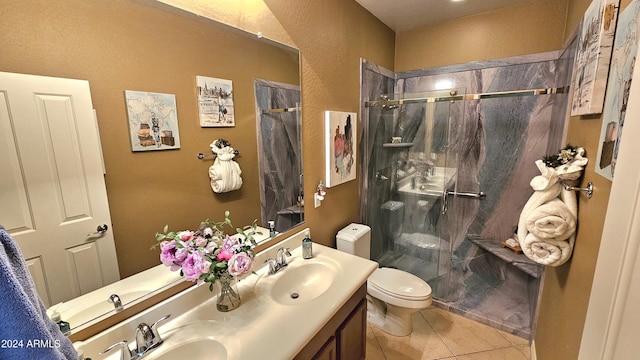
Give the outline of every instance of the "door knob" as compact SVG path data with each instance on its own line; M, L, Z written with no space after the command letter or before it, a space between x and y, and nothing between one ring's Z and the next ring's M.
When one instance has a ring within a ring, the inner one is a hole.
M100 224L99 226L98 224L96 231L91 233L87 234L87 237L98 237L102 235L107 232L108 228L108 225L104 224Z

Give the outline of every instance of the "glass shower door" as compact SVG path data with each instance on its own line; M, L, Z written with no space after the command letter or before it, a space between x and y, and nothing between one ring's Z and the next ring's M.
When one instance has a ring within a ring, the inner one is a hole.
M367 224L372 227L372 258L383 266L396 268L413 273L429 283L437 296L439 279L445 277L450 268L451 256L446 210L452 203L450 192L454 192L457 172L457 156L455 152L455 135L464 113L464 100L459 90L446 90L406 95L401 99L386 95L368 102L368 117L369 135L365 147L369 152L367 200L368 205Z

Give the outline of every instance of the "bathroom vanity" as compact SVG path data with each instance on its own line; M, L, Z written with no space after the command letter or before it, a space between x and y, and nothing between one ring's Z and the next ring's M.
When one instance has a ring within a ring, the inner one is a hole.
M111 345L126 339L130 348L135 347L135 329L141 323L152 324L167 315L171 316L157 325L157 332L165 342L143 358L156 360L182 358L199 359L332 359L364 359L366 344L366 280L377 267L376 262L351 255L314 243L314 258L303 260L300 246L305 231L301 231L282 242L257 254L254 269L256 273L247 276L238 283L242 303L239 308L227 313L216 311L216 293L209 291L208 284L192 287L80 343L76 343L87 357L94 359L119 359L121 350L117 347L103 355L98 354ZM287 266L271 276L265 259L275 258L277 250L282 247L289 247L291 251Z

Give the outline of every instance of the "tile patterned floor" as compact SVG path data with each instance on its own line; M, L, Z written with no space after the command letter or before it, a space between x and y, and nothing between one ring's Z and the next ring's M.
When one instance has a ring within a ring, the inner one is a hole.
M374 360L530 360L530 346L527 340L435 307L431 307L413 315L413 333L405 337L394 337L368 324L367 328L367 360Z

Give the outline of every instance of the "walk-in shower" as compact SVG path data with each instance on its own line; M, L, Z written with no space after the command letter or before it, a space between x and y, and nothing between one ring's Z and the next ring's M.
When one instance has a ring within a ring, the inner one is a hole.
M456 197L460 196L481 201L486 195L475 186L465 189L458 188L460 145L456 141L463 126L465 111L465 93L460 89L446 89L398 96L385 94L366 103L369 114L369 131L373 133L369 156L369 165L374 181L369 186L369 202L367 218L381 220L374 222L372 238L372 256L381 266L399 268L417 275L430 284L435 298L447 301L452 296L446 283L454 250L457 246L448 215L449 208L456 206Z
M527 258L501 246L501 242L514 235L520 211L532 192L528 182L536 173L535 160L562 147L568 77L555 54L547 54L532 61L531 57L500 62L420 70L396 74L363 60L361 98L361 194L360 221L372 227L371 257L382 266L398 268L418 276L431 285L434 304L509 332L531 338L543 268ZM443 79L459 87L432 91Z

